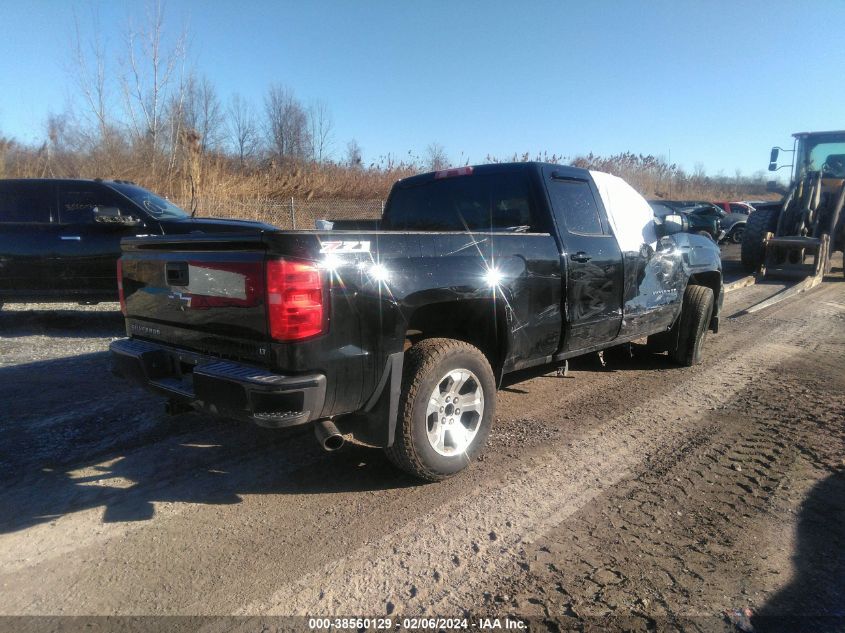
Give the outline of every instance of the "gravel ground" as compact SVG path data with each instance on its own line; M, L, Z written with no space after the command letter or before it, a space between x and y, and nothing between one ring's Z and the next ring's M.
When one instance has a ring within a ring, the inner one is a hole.
M333 455L321 452L309 431L276 432L194 414L166 417L161 399L128 386L110 373L106 345L123 331L117 306L6 306L0 320L0 614L107 615L369 615L512 616L542 630L736 630L726 614L747 608L755 631L844 630L845 579L845 287L838 261L831 279L815 289L750 316L741 311L783 287L774 283L744 288L727 295L722 332L709 337L703 365L683 369L642 353L601 366L595 355L572 362L569 377L536 374L501 391L498 417L486 454L463 475L439 484L421 485L393 470L380 452L352 445Z

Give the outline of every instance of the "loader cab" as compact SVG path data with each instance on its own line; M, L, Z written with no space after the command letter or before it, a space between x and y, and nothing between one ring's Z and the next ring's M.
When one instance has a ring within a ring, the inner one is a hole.
M792 178L792 184L799 182L810 172L820 172L823 179L845 179L845 131L831 131L829 132L797 133L793 135L795 142L793 151ZM775 171L789 165L777 166L780 151L791 151L776 147L771 150L769 170Z

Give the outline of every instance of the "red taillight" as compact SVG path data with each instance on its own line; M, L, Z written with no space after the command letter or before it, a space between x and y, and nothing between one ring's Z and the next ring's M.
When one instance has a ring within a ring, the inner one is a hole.
M286 341L303 339L322 333L324 329L323 288L322 276L318 268L313 264L284 260L269 260L266 266L267 309L270 335L272 339Z
M473 172L473 167L469 166L464 167L442 170L435 172L434 177L436 179L448 178L453 177L471 175Z
M121 311L125 316L127 313L124 290L123 286L123 282L122 259L119 258L117 261L117 284L120 306Z

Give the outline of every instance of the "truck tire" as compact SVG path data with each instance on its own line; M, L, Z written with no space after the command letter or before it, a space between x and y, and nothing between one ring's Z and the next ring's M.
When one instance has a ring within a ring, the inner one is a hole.
M684 366L692 366L698 364L701 360L703 346L714 305L714 295L712 289L704 286L694 285L688 285L685 292L680 317L677 343L674 349L670 350L670 357L676 362Z
M741 243L741 263L748 272L753 272L759 269L763 263L764 255L764 243L765 233L776 231L780 210L774 209L760 209L751 213L747 220Z
M745 223L734 225L731 231L729 238L732 243L738 244L742 244L743 237L745 230Z
M394 465L417 478L428 481L439 481L462 471L473 460L486 444L495 412L496 400L496 385L493 372L485 355L477 348L465 342L443 338L434 338L421 341L406 351L394 444L384 450Z

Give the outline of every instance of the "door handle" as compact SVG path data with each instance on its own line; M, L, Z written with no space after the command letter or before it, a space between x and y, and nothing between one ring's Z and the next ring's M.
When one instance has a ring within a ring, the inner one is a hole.
M589 261L593 258L584 251L579 251L570 255L570 259L577 262L584 263Z
M61 238L59 239L64 240L81 241L81 236L66 236L64 235L59 237Z

